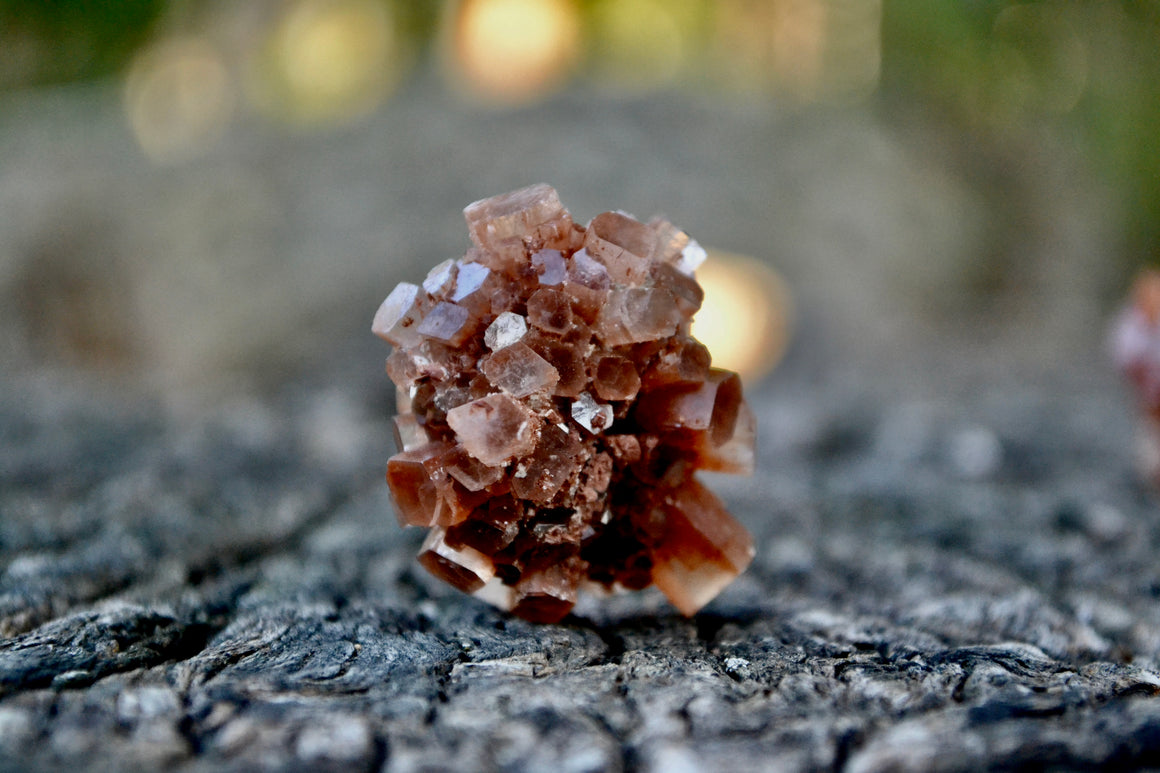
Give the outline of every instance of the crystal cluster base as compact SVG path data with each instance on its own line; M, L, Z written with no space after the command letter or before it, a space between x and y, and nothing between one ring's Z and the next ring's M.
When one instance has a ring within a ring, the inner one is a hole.
M541 184L477 202L464 210L473 246L462 259L441 262L420 285L400 283L376 313L372 330L395 347L386 370L398 389L399 415L393 420L399 452L388 461L387 477L400 523L430 528L418 560L430 573L533 622L555 622L570 612L581 585L639 589L655 584L683 614L692 615L746 568L754 552L749 534L693 475L699 469L735 473L752 473L755 422L735 373L712 367L709 352L688 333L703 294L692 273L706 255L696 242L663 218L644 224L621 212L602 213L584 227L574 223L552 188Z

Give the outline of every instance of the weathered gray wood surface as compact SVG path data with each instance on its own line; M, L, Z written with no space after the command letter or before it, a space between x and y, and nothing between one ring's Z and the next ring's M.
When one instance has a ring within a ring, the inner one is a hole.
M1041 256L1013 268L1021 326L983 348L973 333L947 354L912 330L956 320L953 310L924 318L931 296L954 303L960 263L931 264L931 254L984 252L987 209L948 168L923 166L875 122L832 115L814 121L752 108L723 118L711 107L573 99L516 114L482 113L419 96L405 94L365 128L309 140L237 135L201 165L159 171L137 160L108 103L66 99L0 114L0 285L3 352L22 364L0 372L0 769L355 770L949 770L1160 766L1160 527L1156 499L1132 475L1132 417L1126 396L1095 350L1097 309L1079 281L1097 264L1098 222L1080 191L1049 175L1032 186L1050 216L1017 221ZM603 208L665 209L704 242L763 255L782 265L798 293L801 335L781 372L750 392L760 423L760 475L711 482L757 537L754 567L695 619L682 619L654 593L585 601L561 626L526 625L431 581L411 560L421 535L396 528L381 473L390 451L383 355L366 332L375 303L395 281L464 246L457 205L537 178L552 182L583 218ZM264 390L217 388L217 404L191 408L178 387L239 360L260 360ZM166 386L119 391L90 366L93 340ZM123 291L133 295L135 320L118 317Z
M51 380L7 383L0 413L3 520L0 524L0 766L216 769L256 768L590 770L785 769L971 769L1041 764L1065 767L1160 764L1160 567L1155 500L1133 483L1123 432L1129 425L1117 391L1099 378L1048 399L1040 391L978 393L963 402L884 402L840 388L769 387L755 395L764 435L760 479L718 487L757 536L758 556L752 569L695 620L682 619L652 593L587 602L562 625L534 627L431 582L411 561L418 535L396 529L373 452L343 465L320 461L320 414L370 413L357 392L296 393L260 406L233 405L184 428L162 420L158 407L66 393Z

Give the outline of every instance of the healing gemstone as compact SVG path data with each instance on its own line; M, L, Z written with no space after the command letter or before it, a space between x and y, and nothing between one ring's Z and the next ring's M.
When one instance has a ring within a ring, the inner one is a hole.
M628 287L614 289L599 312L594 327L597 337L609 347L662 339L673 335L680 320L680 311L672 294L663 288L653 287Z
M694 477L695 471L752 472L755 418L743 399L738 375L712 367L708 350L689 335L690 323L704 296L692 274L705 252L682 231L663 218L644 224L621 212L600 213L584 228L574 224L550 186L538 185L474 203L464 211L473 245L461 260L441 262L419 285L400 283L379 309L371 329L397 347L387 360L386 371L397 387L398 415L392 425L399 452L388 461L387 476L400 523L432 528L418 559L430 572L458 588L536 622L555 622L570 612L582 582L635 590L654 582L683 614L694 614L747 565L753 550L747 533Z
M478 399L447 412L447 423L467 452L483 463L490 466L502 466L515 457L529 453L534 448L536 418L529 409L509 395L498 394Z
M387 480L391 490L397 516L401 525L433 526L437 495L435 488L422 464L423 457L422 446L400 452L390 459L387 468Z
M572 405L571 412L573 419L592 434L599 434L612 425L613 418L613 411L610 405L597 403L589 393L583 391Z
M448 477L445 469L445 456L453 447L438 440L398 453L389 460L387 476L401 524L423 526L450 525L466 518L475 505L474 499L465 489L460 491Z
M470 547L451 548L444 540L444 531L440 529L433 529L421 547L418 560L429 572L461 590L468 593L478 590L493 577L495 572L494 565L484 554Z
M525 318L508 310L497 316L485 332L484 341L488 348L496 350L510 346L520 341L527 331L527 324Z
M545 184L537 184L509 193L475 202L464 210L471 239L480 247L499 254L520 255L527 244L535 245L537 249L556 246L561 243L567 243L572 227L571 217L562 206L555 190Z
M649 221L648 225L656 233L656 251L655 256L658 263L674 264L679 261L684 250L691 241L689 235L665 218L658 216Z
M532 266L538 278L540 284L546 286L555 286L561 284L567 276L566 263L562 253L558 250L552 249L542 249L533 254L531 258Z
M444 459L448 475L470 492L479 492L500 481L504 475L503 467L487 465L468 454L461 446L456 446L450 454Z
M387 373L396 384L408 388L418 382L428 379L438 381L445 379L463 364L462 358L457 351L433 340L424 340L410 349L397 349L387 359Z
M522 499L539 504L544 504L552 500L568 480L577 475L584 460L579 456L582 446L577 435L554 424L545 424L542 428L540 438L533 453L525 460L516 464L511 481L512 493Z
M512 278L481 262L470 261L465 258L458 263L458 272L456 284L449 296L450 301L466 308L478 320L484 320L509 308L518 296L520 289L512 285Z
M642 371L642 388L650 391L664 385L676 383L699 383L708 378L711 360L711 356L707 348L701 343L690 338L681 340L671 339L651 357L649 366Z
M450 300L465 306L475 305L478 310L486 309L490 304L490 294L486 292L487 281L492 275L492 270L482 264L470 262L461 263Z
M697 447L700 468L708 471L735 474L753 474L755 467L755 455L756 417L746 403L742 402L738 407L736 418L731 429L723 423L716 432L707 432L699 439Z
M607 355L600 358L596 366L593 382L597 395L606 400L632 400L637 394L641 386L641 380L636 368L630 359L619 355Z
M512 612L533 622L555 622L562 618L575 605L579 571L566 565L557 564L529 574L521 578L515 587L515 601Z
M392 425L397 450L401 452L415 449L429 441L425 432L413 414L399 414L393 418Z
M683 614L692 615L716 595L748 566L754 555L754 549L748 533L728 512L717 498L692 478L659 503L662 514L663 530L657 547L653 552L653 582Z
M601 264L590 257L585 249L580 249L569 258L564 288L573 299L574 311L590 324L594 321L609 297L611 285L611 279L606 268Z
M701 307L705 293L691 274L682 273L672 265L661 263L654 263L651 270L653 276L654 284L667 290L673 295L682 314L687 318L691 318Z
M547 332L563 335L571 329L572 325L571 297L556 289L544 288L533 293L527 300L528 321L534 326Z
M695 271L707 258L707 253L698 243L666 219L660 217L652 219L649 224L657 234L657 250L656 259L657 263L671 265L680 272L691 277Z
M419 296L420 288L416 285L404 282L397 285L384 301L375 315L372 326L372 332L397 347L410 346L419 342L420 336L415 329L422 315Z
M480 371L496 386L515 397L522 398L537 392L551 392L559 380L559 374L546 360L521 341L493 353L480 364Z
M570 343L553 336L541 334L537 331L532 331L525 340L528 346L547 361L558 373L559 379L553 391L554 396L577 396L588 386L588 377L583 349L575 343Z
M711 368L708 380L697 383L677 383L649 392L647 400L640 400L636 403L634 417L641 427L650 431L683 429L716 432L722 442L731 435L742 399L740 380L736 373Z
M422 285L423 290L429 295L442 297L448 293L454 285L457 271L457 265L455 260L447 259L430 270Z
M648 274L650 260L656 249L657 235L654 230L625 214L618 212L606 212L595 217L588 226L584 243L589 255L605 266L614 282L633 285L641 283Z
M490 499L486 506L479 508L473 516L458 524L448 528L446 536L447 541L454 546L468 546L491 556L509 546L519 533L521 520L523 513L519 503L508 494Z
M427 314L419 324L416 330L420 335L439 341L454 345L462 344L470 334L472 329L469 311L462 306L446 302L439 302Z

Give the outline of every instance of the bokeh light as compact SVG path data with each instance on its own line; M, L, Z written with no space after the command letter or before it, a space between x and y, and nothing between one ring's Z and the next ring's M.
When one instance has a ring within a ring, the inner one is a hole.
M712 351L714 366L737 371L748 380L755 381L769 372L782 357L790 339L793 315L792 298L784 282L774 270L754 258L716 250L709 250L709 257L695 274L704 290L704 302L693 323L692 334Z
M542 96L561 84L576 65L581 46L581 26L578 8L569 0L466 0L450 9L447 15L449 31L445 32L445 54L453 79L470 92L489 100L508 104L527 101Z
M307 124L339 124L364 115L379 106L397 83L406 67L407 57L388 7L380 0L298 0L274 27L267 46L261 53L250 80L251 99L263 110L296 123Z
M126 79L125 106L130 125L141 148L153 160L164 162L180 161L196 155L214 142L222 134L233 112L235 96L228 70L219 53L208 41L198 38L185 38L165 41L143 52L133 62Z

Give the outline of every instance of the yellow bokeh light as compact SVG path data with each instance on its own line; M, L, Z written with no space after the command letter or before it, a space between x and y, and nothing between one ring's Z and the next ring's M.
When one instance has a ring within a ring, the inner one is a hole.
M768 373L782 357L789 341L792 318L792 299L784 283L775 271L753 258L710 249L708 259L695 273L704 290L704 302L693 323L692 334L712 351L714 366L737 371L748 380L756 380Z
M489 99L507 103L521 102L538 97L560 84L575 65L580 49L580 21L576 5L569 0L465 0L450 15L452 26L449 55L455 74L468 88Z
M153 160L167 162L178 161L194 156L219 138L233 113L234 94L229 72L217 50L207 41L196 38L167 40L143 52L131 65L125 84L125 106L129 123L142 150Z
M378 106L398 81L403 67L403 58L392 17L382 0L298 0L274 30L263 60L252 83L254 101L268 111L304 124L339 123L366 114Z

